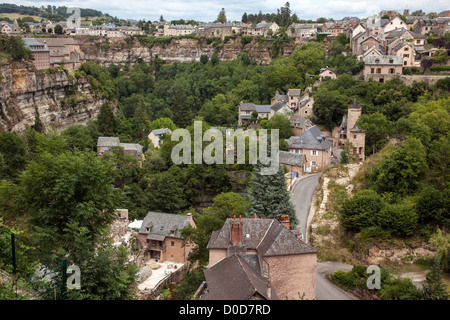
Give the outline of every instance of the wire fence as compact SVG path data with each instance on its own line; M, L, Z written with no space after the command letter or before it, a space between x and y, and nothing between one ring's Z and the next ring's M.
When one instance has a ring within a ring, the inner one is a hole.
M17 288L18 282L28 284L31 288L41 299L50 300L60 300L66 298L67 266L67 260L58 258L54 255L39 248L27 241L19 237L14 233L0 228L0 269L11 275L11 280L17 295Z

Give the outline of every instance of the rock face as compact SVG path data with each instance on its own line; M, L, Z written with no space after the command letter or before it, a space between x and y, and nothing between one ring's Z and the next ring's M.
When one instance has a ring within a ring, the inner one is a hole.
M164 60L169 63L182 63L195 61L199 61L202 55L206 55L210 57L216 52L222 62L236 59L243 52L247 53L250 59L262 65L267 65L272 61L273 49L270 41L262 41L255 39L245 44L239 37L220 44L214 42L208 43L207 39L185 38L174 38L159 42L157 41L151 44L140 42L137 38L115 39L106 39L98 38L94 39L87 37L78 37L77 40L80 44L80 49L84 52L84 59L93 61L103 66L107 66L113 63L118 65L133 64L139 59L147 63L151 62L157 57ZM294 42L283 45L278 54L287 56L291 54L295 48Z
M62 71L47 73L43 71L36 71L30 64L13 63L0 66L0 131L13 131L19 133L25 131L26 127L34 124L37 112L45 130L63 130L73 124L84 124L90 119L95 119L104 100L95 98L91 92L89 81L85 78L77 79L68 75Z

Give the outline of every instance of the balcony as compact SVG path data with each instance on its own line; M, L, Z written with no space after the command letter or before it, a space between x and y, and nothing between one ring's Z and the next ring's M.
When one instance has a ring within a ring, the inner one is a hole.
M166 249L166 245L161 245L151 244L147 244L148 251L149 250L165 251Z

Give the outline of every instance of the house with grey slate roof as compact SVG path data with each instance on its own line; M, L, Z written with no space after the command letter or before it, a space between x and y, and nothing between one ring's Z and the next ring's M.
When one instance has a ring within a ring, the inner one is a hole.
M173 134L172 133L172 132L169 128L165 128L161 127L163 128L153 130L149 133L148 137L156 148L160 148L163 143L163 138L167 135Z
M298 299L304 294L306 299L315 299L316 291L316 276L317 250L304 242L300 239L298 233L290 228L289 216L280 216L280 222L276 219L244 218L231 218L226 220L221 229L213 232L207 247L209 251L209 266L205 270L206 288L201 298L205 300L227 299L262 299L266 300L275 299Z
M144 219L138 233L138 238L142 246L146 249L144 253L144 258L155 259L161 262L170 261L180 263L186 263L189 253L194 249L194 243L188 242L184 245L184 240L181 234L181 230L188 226L196 229L196 224L191 214L184 215L156 212L149 211Z
M288 151L299 154L304 154L306 158L305 172L317 172L322 170L331 163L332 157L331 159L332 153L331 149L332 147L332 142L327 139L327 138L320 130L317 126L313 126L305 131L300 137L291 137L288 141Z
M129 155L136 157L139 161L143 161L143 148L140 144L132 143L121 143L119 137L99 137L97 143L97 155L100 156L107 153L111 153L114 147L122 147L124 151L124 154Z

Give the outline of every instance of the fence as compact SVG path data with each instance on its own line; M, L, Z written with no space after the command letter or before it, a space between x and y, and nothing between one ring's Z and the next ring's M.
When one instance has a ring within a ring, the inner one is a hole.
M67 260L57 258L53 255L38 248L29 242L8 231L0 229L0 268L10 274L17 295L17 281L21 280L30 285L33 290L38 294L40 298L48 300L56 300L65 299L67 276L66 272L67 268Z

